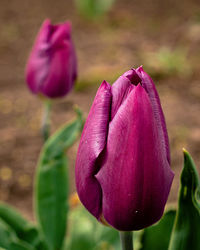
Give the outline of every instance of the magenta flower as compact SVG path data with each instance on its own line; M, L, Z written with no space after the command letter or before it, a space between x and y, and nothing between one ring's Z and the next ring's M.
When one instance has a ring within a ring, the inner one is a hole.
M66 22L61 24L53 25L51 23L47 18L44 22L38 34L34 45L29 57L26 69L26 80L29 87L31 91L35 94L41 94L50 98L62 97L68 93L71 89L77 76L77 67L75 51L73 43L71 39L71 26L70 22Z
M76 183L78 194L82 203L98 220L106 222L118 230L129 231L142 229L156 222L161 218L168 196L174 175L170 168L170 155L168 138L165 121L158 94L151 78L144 72L142 67L130 70L119 77L111 87L105 80L101 85L98 90L83 130L76 161Z

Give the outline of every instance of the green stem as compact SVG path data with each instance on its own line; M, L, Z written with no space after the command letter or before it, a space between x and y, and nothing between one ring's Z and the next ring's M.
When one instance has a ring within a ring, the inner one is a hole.
M120 231L119 234L120 234L120 238L122 247L122 250L133 250L133 233L132 231L128 231L124 232L125 231Z
M44 103L44 109L42 118L41 131L41 132L44 142L49 138L50 132L50 116L51 106L51 102L49 100L45 100Z

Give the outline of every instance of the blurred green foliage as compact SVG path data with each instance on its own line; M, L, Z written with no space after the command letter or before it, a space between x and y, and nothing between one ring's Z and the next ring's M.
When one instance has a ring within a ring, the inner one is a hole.
M81 14L88 18L94 18L98 17L102 15L109 10L112 6L115 0L75 0L76 5Z
M19 239L30 244L31 246L36 247L40 246L41 244L41 240L38 229L36 228L34 224L28 221L17 211L8 205L1 202L0 205L0 218L7 224L7 228L11 228Z
M88 213L85 208L80 205L72 210L70 212L68 221L69 225L68 235L66 243L66 249L75 250L79 249L80 250L120 250L120 243L119 238L118 231L110 227L107 227L98 222L95 218Z
M187 77L191 74L192 69L190 64L188 61L187 56L187 52L186 50L182 48L178 48L173 50L167 47L161 47L158 51L154 52L147 52L142 55L145 67L151 74L152 75L158 78L164 78L168 76L172 76Z

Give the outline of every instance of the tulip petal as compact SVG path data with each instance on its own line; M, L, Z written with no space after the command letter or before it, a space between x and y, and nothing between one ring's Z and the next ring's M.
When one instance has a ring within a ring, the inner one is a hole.
M132 69L128 71L123 74L123 76L127 77L130 81L131 83L137 86L139 82L140 84L141 80L137 73L136 74L136 70L134 69Z
M137 67L136 71L138 75L142 80L142 85L145 89L148 94L152 104L154 113L157 123L157 125L160 129L160 133L163 138L163 143L165 147L166 151L167 158L170 165L170 157L169 142L168 135L166 127L166 124L160 101L159 96L156 89L152 79L150 77L143 69L142 66L138 68Z
M49 48L50 50L49 40L51 32L51 24L49 20L45 20L41 27L38 35L37 35L35 43L30 55L26 69L26 81L29 87L33 93L38 93L40 90L40 88L46 78L48 74L49 68L50 53Z
M117 112L117 111L123 102L124 102L128 95L134 87L135 86L131 84L130 80L126 77L122 75L122 76L119 77L112 86L112 90L111 88L112 94L112 103L111 116L111 120L112 120Z
M71 26L70 22L67 22L63 24L56 25L56 29L53 34L51 38L51 59L49 63L50 65L48 77L44 83L41 87L40 91L50 98L61 97L65 95L70 91L77 76L77 69L76 56L74 46L72 40L70 39L71 31Z
M71 45L69 41L65 46L65 47L54 50L52 50L51 59L49 63L49 70L48 75L44 82L43 83L40 88L40 91L47 96L52 98L55 97L61 97L65 95L71 89L72 85L72 64Z
M174 175L170 168L166 157L166 153L160 142L160 136L150 99L142 86L139 83L131 92L128 97L120 107L112 121L110 122L106 149L104 155L104 160L101 164L101 167L96 176L101 186L102 192L102 213L106 221L111 225L117 229L126 231L137 230L148 226L159 220L162 215L169 192L172 181Z
M121 104L125 101L127 97L132 90L141 80L138 75L134 69L132 69L126 72L116 80L112 86L112 90L111 88L112 94L112 102L111 119L111 121L114 117Z
M98 219L101 214L101 210L102 194L101 188L95 176L98 171L100 167L98 163L99 158L105 147L107 138L111 104L111 87L105 80L99 88L95 98L86 122L83 130L81 138L77 155L75 174L76 174L76 182L77 190L80 199L86 208Z
M36 41L35 46L37 47L41 45L41 43L45 43L49 41L51 35L52 25L50 20L48 19L46 19L43 23L36 38Z
M62 24L55 25L54 31L51 38L51 45L52 47L57 46L62 46L64 42L70 39L71 33L71 26L70 22L66 22Z

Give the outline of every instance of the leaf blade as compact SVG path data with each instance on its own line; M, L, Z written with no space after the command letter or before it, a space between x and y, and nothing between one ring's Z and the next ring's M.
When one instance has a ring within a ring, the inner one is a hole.
M19 239L18 239L16 234L12 228L4 221L1 218L0 221L0 247L9 250L35 250L35 247L30 245L30 244Z
M12 228L12 229L16 234L18 238L24 241L29 243L34 246L41 244L41 240L38 229L37 230L36 226L24 218L18 211L7 204L0 202L0 219L2 219L6 224Z
M173 230L169 246L169 250L180 250L178 249L184 250L189 249L196 250L200 249L200 237L199 239L200 231L200 213L199 190L200 186L199 177L195 165L189 153L184 149L184 167L182 171L181 178L181 185L179 193L179 202L178 209Z
M40 226L42 232L45 238L48 245L49 249L59 249L62 245L66 230L67 209L68 187L67 164L67 158L65 152L73 143L76 139L82 129L83 125L82 114L78 109L77 112L77 119L73 122L64 126L57 132L53 136L49 138L45 144L41 153L36 176L36 193L35 198L36 212L36 216Z

